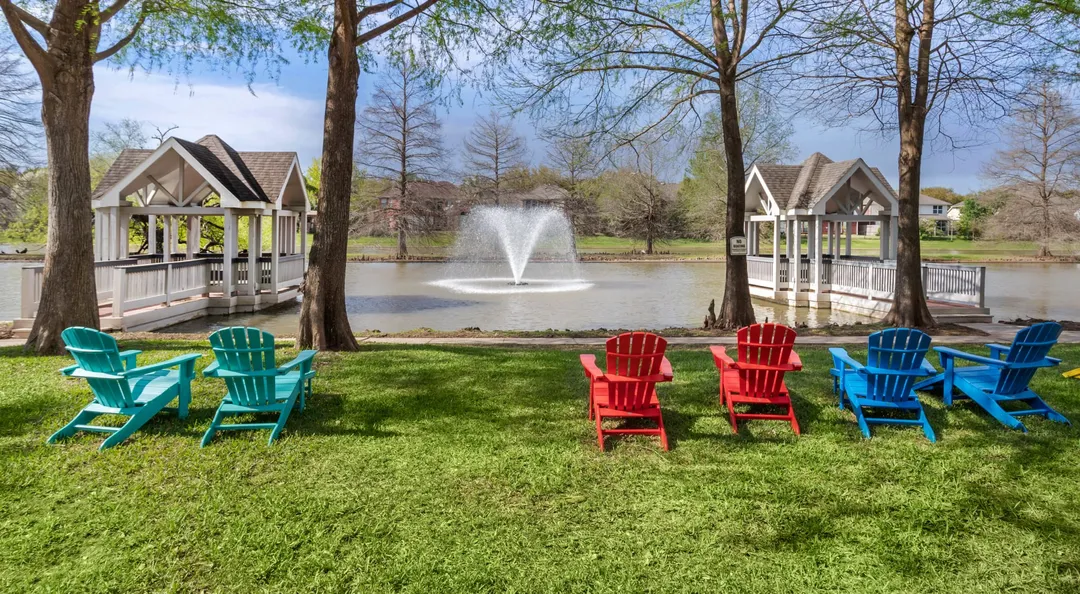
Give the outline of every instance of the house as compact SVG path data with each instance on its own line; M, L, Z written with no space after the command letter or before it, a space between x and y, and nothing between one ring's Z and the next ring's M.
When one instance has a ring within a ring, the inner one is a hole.
M919 215L920 221L933 221L934 225L935 235L942 235L947 236L953 234L953 222L948 213L951 204L945 201L925 195L920 194L919 199Z
M560 186L553 184L542 184L526 191L509 192L503 195L501 203L507 206L519 206L523 208L535 208L540 207L561 208L570 196L569 192Z
M396 229L399 217L406 217L414 229L422 229L427 232L453 230L457 229L459 218L468 212L466 196L459 187L451 182L443 181L412 181L406 183L406 194L409 198L405 209L401 208L400 193L397 184L391 184L377 196L380 208L390 229Z

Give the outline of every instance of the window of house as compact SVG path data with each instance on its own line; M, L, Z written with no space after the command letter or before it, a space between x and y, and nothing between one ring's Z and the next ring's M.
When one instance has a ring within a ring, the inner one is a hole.
M944 214L944 205L932 205L932 214L939 215Z

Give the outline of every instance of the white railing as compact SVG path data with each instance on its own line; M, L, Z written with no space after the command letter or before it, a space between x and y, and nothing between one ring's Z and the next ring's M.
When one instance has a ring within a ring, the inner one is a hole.
M121 317L125 311L158 305L170 306L172 302L194 296L209 294L211 261L200 259L195 260L130 266L116 268L112 301L112 317Z
M279 267L277 277L277 284L279 288L283 286L294 286L298 285L302 282L304 274L304 254L293 254L295 255L284 256L279 258Z
M892 299L896 281L895 261L879 261L843 258L823 260L818 275L822 289L869 298L885 300ZM922 278L925 294L928 299L981 307L985 307L985 267L922 263ZM789 283L793 269L797 268L799 284L809 284L813 265L807 258L796 262L782 260L780 267L779 284L773 283L771 258L748 258L748 273L751 284L776 289Z
M44 274L44 264L36 264L23 267L21 280L20 309L21 317L27 319L35 317L37 309L41 299L41 292ZM137 262L134 258L127 259L95 262L95 281L98 304L107 303L112 296L114 277L114 271L117 267L133 265Z

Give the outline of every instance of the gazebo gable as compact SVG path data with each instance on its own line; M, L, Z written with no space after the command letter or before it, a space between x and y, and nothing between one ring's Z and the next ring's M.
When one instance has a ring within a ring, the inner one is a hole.
M893 216L897 213L898 199L878 170L871 168L860 158L855 160L846 171L839 175L827 190L820 195L808 211L809 214L822 215L828 214L863 215L875 204L882 210L888 210Z
M281 209L311 211L310 198L307 193L307 186L298 159L294 156L292 164L289 168L275 201L277 208Z
M239 201L219 178L213 174L175 138L169 138L112 186L101 192L94 204L95 208L125 206L128 197L133 195L137 206L181 206L201 203L210 193L216 193L221 198L222 206L239 205Z
M777 198L758 165L754 165L747 176L745 187L745 207L747 214L762 210L766 215L775 216L783 211L782 203ZM777 189L781 194L781 199L786 202L787 197L782 195L784 189Z

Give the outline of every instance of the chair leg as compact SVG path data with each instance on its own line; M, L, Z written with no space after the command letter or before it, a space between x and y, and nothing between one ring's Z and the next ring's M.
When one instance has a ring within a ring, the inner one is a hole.
M799 425L795 416L793 403L789 403L789 417L792 428L796 436L801 435Z
M734 433L738 433L737 417L734 409L734 405L729 398L726 398L727 407L729 412L729 419Z
M965 394L978 404L989 414L994 418L1011 429L1017 429L1027 433L1026 426L1007 412L991 398L987 396L979 390L964 390Z
M1043 411L1043 415L1049 420L1063 423L1067 425L1071 425L1070 421L1051 407L1040 397L1035 395L1026 402L1034 409L1037 409Z
M659 432L662 448L665 451L669 451L669 444L665 426L662 415L658 417Z
M284 408L280 414L277 422L271 433L268 441L268 445L273 445L274 441L278 438L283 430L298 396L298 392L294 392L285 404ZM303 391L303 385L299 386L299 391Z
M595 419L598 443L600 450L603 452L605 448L603 431L602 428L602 419L598 411L594 411L593 415Z
M871 437L869 426L865 418L865 416L861 408L856 402L852 401L851 403L851 407L856 417L859 426L865 438L870 439Z
M124 441L140 428L164 407L164 402L162 405L154 407L149 406L145 406L134 415L117 431L108 437L101 445L98 449L101 451L119 444Z
M220 407L219 407L215 414L210 426L202 438L200 447L206 447L211 441L216 432L219 425L226 415L225 415Z
M61 439L69 437L73 435L77 432L76 426L88 424L103 413L96 413L83 410L78 413L69 423L53 434L48 439L46 443L53 444Z
M922 424L924 433L931 443L936 443L936 436L929 422L924 410L920 405L919 418Z
M191 398L190 379L185 380L181 380L178 390L178 405L177 414L180 419L184 419L188 417Z

